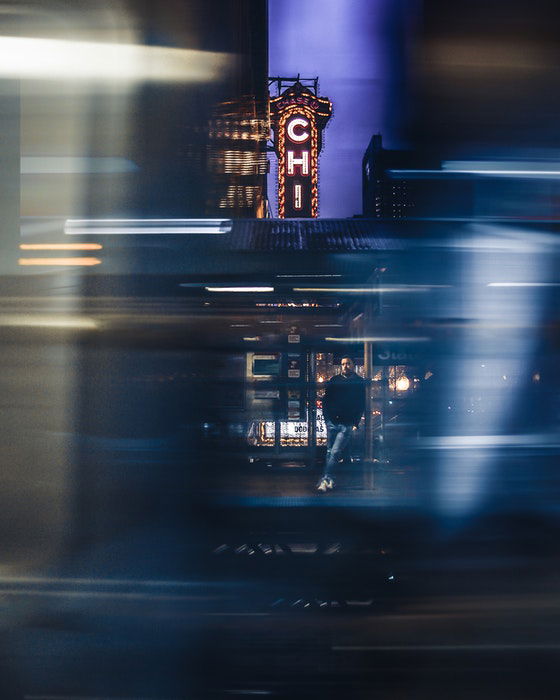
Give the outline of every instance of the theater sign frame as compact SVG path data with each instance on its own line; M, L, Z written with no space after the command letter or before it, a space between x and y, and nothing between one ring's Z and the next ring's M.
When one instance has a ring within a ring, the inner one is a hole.
M294 83L277 96L270 98L270 110L271 124L274 134L274 147L278 160L278 218L314 218L318 217L319 191L318 160L322 145L322 134L332 114L332 104L328 98L316 96L316 79L314 89L304 86L297 78Z

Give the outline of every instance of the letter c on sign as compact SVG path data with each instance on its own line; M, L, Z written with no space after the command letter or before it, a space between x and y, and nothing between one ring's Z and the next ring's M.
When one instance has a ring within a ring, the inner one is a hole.
M309 138L309 131L303 131L299 134L295 133L295 127L306 127L309 125L309 121L306 118L297 117L290 120L287 127L287 133L289 137L293 142L298 143L302 143Z

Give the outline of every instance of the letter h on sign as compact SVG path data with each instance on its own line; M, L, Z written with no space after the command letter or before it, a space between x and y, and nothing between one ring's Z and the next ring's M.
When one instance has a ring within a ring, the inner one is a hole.
M301 170L301 175L305 176L309 175L309 151L303 151L300 158L295 158L295 152L288 149L287 156L288 154L287 170L289 175L295 175L295 166L300 166Z

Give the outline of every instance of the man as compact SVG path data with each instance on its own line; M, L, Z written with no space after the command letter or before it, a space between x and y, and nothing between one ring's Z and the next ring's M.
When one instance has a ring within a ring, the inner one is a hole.
M327 454L324 472L317 486L317 491L326 492L334 487L333 473L337 464L350 440L352 431L356 429L364 413L365 407L365 381L354 372L354 362L349 356L341 359L341 372L329 380L323 400L323 414L327 427Z

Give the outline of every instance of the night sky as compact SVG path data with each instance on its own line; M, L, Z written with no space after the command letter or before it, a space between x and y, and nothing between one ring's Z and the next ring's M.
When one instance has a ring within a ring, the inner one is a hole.
M398 117L392 113L395 103L395 30L402 12L402 3L398 0L272 0L269 4L269 75L312 77L318 76L320 95L330 98L333 103L333 116L326 130L319 170L320 183L319 216L325 218L348 217L361 213L361 163L364 152L373 133L381 132L386 145L393 146L398 139L397 127ZM275 216L277 212L276 179L276 159L272 156L269 196Z

